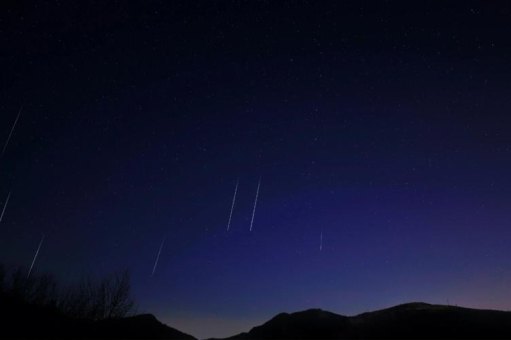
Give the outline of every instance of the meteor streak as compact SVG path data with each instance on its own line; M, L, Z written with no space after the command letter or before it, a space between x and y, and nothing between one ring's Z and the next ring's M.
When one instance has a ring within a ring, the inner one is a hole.
M1 224L6 208L10 198L11 193L10 191L5 202L3 208L2 212L0 216L0 222Z
M164 238L161 243L153 268L151 276L154 276L154 274L156 270L160 256L165 240L165 238Z
M240 180L237 180L233 197L230 213L228 222L227 227L227 231L229 231L232 217L233 211L235 204L236 197L239 181Z
M320 243L319 250L322 251L323 241L323 233L321 230L320 237Z
M11 129L7 139L4 145L1 156L3 156L6 150L13 133L13 132L20 117L23 108L22 106L19 110L18 114Z
M254 204L251 221L250 227L250 231L252 231L253 224L254 220L257 203L260 186L261 182L261 178L260 177L258 184L255 199Z
M41 247L45 237L45 235L43 234L40 242L37 249L32 262L29 270L27 276L28 279L30 275L33 268L35 262L37 258Z

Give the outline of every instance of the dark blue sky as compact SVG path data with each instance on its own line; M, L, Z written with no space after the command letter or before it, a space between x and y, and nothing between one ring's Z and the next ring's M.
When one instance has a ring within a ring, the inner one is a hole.
M0 160L0 202L12 192L0 229L0 263L29 266L42 233L47 235L34 270L53 272L63 281L75 281L85 274L101 275L125 268L131 269L135 297L142 312L152 312L165 322L199 337L231 335L255 325L279 312L317 307L349 315L413 300L510 310L511 258L511 167L510 6L508 2L465 1L453 2L347 1L342 2L274 1L131 2L125 1L47 2L7 1L0 6L1 75L0 80L0 137L6 140L20 107L24 108L4 156ZM258 178L262 179L252 232L249 228ZM240 179L230 231L226 230L236 180ZM154 277L150 276L162 238L167 238Z

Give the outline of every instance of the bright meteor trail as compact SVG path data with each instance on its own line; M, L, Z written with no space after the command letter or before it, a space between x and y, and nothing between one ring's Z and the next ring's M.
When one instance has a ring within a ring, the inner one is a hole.
M45 237L45 235L43 234L40 242L37 249L32 262L29 270L27 276L27 278L29 278L35 262L37 258L41 247Z
M8 136L8 137L4 145L1 156L3 156L6 150L13 133L13 132L20 117L23 107L21 107L16 118Z
M255 198L254 205L253 209L251 222L250 227L250 231L252 231L253 224L254 220L255 214L257 203L259 191L261 182L261 178L260 177L258 184Z
M230 213L228 222L227 227L227 231L229 231L232 217L233 211L235 205L236 197L239 181L240 180L237 180L233 197Z
M154 274L156 270L160 256L165 240L165 237L162 241L160 246L157 255L153 268L151 276L154 276Z

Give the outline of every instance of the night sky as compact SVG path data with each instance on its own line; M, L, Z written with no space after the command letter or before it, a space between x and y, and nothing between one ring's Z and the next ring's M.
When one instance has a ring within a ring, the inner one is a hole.
M22 111L0 163L0 209L12 192L0 225L0 263L28 268L43 234L45 238L33 270L52 273L63 283L78 282L83 275L101 276L129 268L139 312L153 312L161 321L198 337L225 336L245 331L279 313L314 308L350 315L412 301L511 310L511 3L495 1L230 1L33 1L2 1L0 12L0 147L4 146L21 107ZM236 197L229 230L228 223L236 185ZM259 179L260 185L253 223L250 229ZM151 270L164 240L154 275Z

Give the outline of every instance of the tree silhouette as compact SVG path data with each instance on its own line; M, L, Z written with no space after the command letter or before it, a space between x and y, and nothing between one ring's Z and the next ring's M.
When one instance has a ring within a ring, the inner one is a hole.
M71 286L66 289L60 289L53 275L32 273L30 277L26 276L26 271L20 267L13 270L10 274L0 264L0 293L2 298L13 302L53 308L67 316L78 319L99 320L125 317L134 313L134 301L131 296L130 274L127 270L107 276L99 280L93 280L90 276L83 279L80 284Z

